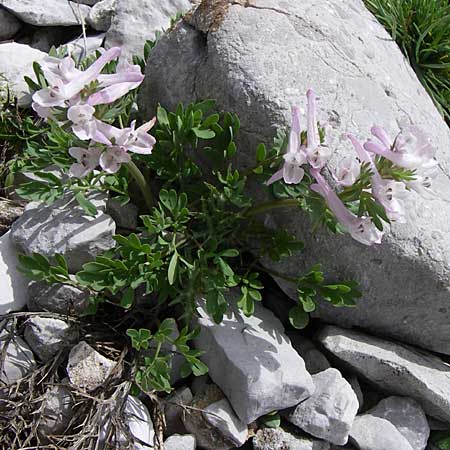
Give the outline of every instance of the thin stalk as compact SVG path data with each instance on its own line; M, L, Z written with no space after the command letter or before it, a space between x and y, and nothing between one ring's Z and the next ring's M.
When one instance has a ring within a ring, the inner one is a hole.
M151 211L154 205L154 199L150 187L142 173L135 163L131 160L127 165L129 171L132 176L138 185L143 195L147 208Z
M295 207L299 205L299 199L283 199L281 200L277 200L264 203L255 206L247 211L246 215L251 216L259 214L274 209L290 207Z

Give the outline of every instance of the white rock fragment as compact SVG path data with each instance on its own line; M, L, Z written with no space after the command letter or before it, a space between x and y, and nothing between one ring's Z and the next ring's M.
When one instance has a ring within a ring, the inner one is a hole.
M112 18L115 12L116 0L102 0L97 3L92 7L90 12L87 18L87 23L94 29L98 31L106 31L110 28L111 24Z
M281 428L267 428L258 430L252 441L254 450L330 450L330 444L326 442L317 440L310 438L297 436L288 432Z
M288 414L287 419L292 423L308 433L316 437L337 445L344 445L347 443L349 434L354 420L358 411L359 403L355 393L348 382L344 379L338 370L331 368L312 376L316 390L313 395L301 403Z
M196 443L195 436L191 435L171 435L164 443L164 450L196 450Z
M73 347L69 354L68 361L66 369L71 383L81 389L90 391L95 389L103 384L109 376L115 365L115 362L103 356L85 342L82 341L74 347Z

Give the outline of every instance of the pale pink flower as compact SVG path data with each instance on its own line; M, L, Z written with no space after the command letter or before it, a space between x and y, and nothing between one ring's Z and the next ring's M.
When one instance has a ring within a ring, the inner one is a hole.
M103 150L99 148L94 146L87 149L80 147L73 147L69 148L69 154L77 160L77 162L71 165L69 173L73 176L79 178L83 178L92 171L99 165L100 156Z
M307 141L306 152L309 164L314 168L319 169L323 167L327 163L331 156L332 152L328 147L321 145L319 131L317 122L316 103L316 97L313 90L309 89L307 92Z
M96 128L96 122L94 119L95 108L90 105L84 104L78 104L73 106L70 106L67 112L67 117L72 123L72 130L77 137L82 140L87 140L92 138L95 136Z
M302 165L306 164L306 159L305 148L301 145L300 138L300 134L301 130L300 125L300 113L298 107L292 107L292 120L287 151L283 157L285 161L282 168L275 173L265 184L269 185L283 178L286 184L297 184L301 182L305 173Z
M116 173L120 168L122 163L127 163L131 161L131 158L124 147L114 146L107 149L101 154L99 162L102 169L109 173Z
M118 66L116 74L100 74L97 79L101 90L93 94L88 98L87 103L91 105L108 104L127 94L130 91L138 87L142 83L144 76L141 72L140 66L136 65L131 65L125 61L121 61Z
M354 158L347 157L342 159L339 163L335 173L333 173L333 177L339 185L348 187L353 185L359 177L360 173L360 165L358 161Z
M352 237L352 238L365 245L380 244L383 234L380 230L378 230L369 217L358 217L349 210L325 180L318 169L311 169L310 173L316 179L316 184L311 185L311 189L321 195L325 200L329 208L334 214L336 218L341 225Z
M41 89L33 94L33 101L41 107L62 107L66 106L66 102L79 94L88 84L97 79L106 64L119 56L121 51L117 46L106 51L92 64L84 71L78 71L74 76L72 64L64 59L58 67L58 71L49 69L46 74L50 74L51 83L49 87Z

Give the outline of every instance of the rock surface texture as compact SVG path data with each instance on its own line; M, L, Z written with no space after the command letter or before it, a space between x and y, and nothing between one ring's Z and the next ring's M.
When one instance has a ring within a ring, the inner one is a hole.
M313 393L314 387L311 377L306 370L302 359L293 348L288 337L284 333L284 328L277 318L271 312L260 305L256 303L254 315L246 318L243 313L232 307L220 325L216 324L201 306L198 309L200 316L198 323L201 329L200 335L195 339L196 347L205 352L200 358L209 366L209 375L225 394L239 418L247 425L266 413L296 405Z
M94 259L98 255L114 247L114 242L112 237L115 232L115 224L111 217L103 212L106 204L106 200L101 194L90 197L91 202L98 208L97 216L88 216L73 197L65 197L58 200L51 205L42 204L37 206L33 204L28 205L22 217L15 221L11 229L11 236L18 250L28 254L36 252L50 258L56 253L62 254L67 260L69 272L73 273L81 269L83 264Z
M327 326L320 332L318 339L327 350L361 376L385 392L414 398L428 415L446 422L450 422L450 366L435 356L403 345L380 339L361 333L332 326Z
M444 197L450 186L449 130L396 44L365 7L362 0L320 0L312 2L277 0L204 0L198 9L161 40L151 54L139 102L142 113L147 117L153 116L158 102L172 110L178 103L207 98L217 99L217 109L236 112L241 120L241 131L238 141L238 161L242 168L254 165L254 152L259 142L270 144L278 127L287 124L291 104L305 105L304 94L310 86L319 94L319 119L332 125L328 133L336 152L330 164L355 152L342 136L350 131L360 138L368 138L372 124L377 124L387 128L393 139L398 132L397 119L405 119L429 132L436 149L440 168L436 183L437 196L430 201L414 198L416 206L407 224L394 224L381 245L367 248L350 238L322 231L314 238L310 234L311 222L303 213L279 210L266 219L275 227L284 227L306 243L306 251L272 267L285 275L297 276L319 261L323 264L324 272L334 279L355 279L360 282L364 295L355 309L337 309L323 305L316 313L328 322L355 325L450 355L450 219L450 205ZM295 299L296 291L279 281L283 289ZM254 195L261 196L260 185Z
M111 20L111 25L108 31L105 44L107 48L117 46L122 47L122 56L129 58L134 54L142 55L145 40L154 40L157 31L162 31L168 29L170 25L170 19L178 13L189 11L192 3L188 0L116 0L115 8L115 12Z
M253 438L252 442L254 450L330 450L330 444L326 442L304 437L298 437L280 428L267 428L263 429L260 429Z
M28 76L33 79L35 78L32 66L33 62L42 60L47 54L26 45L11 42L0 44L0 74L2 74L2 78L0 78L0 89L6 88L6 83L11 92L18 100L19 106L28 106L31 102L31 97L29 93L28 87L24 80L24 76ZM14 58L10 57L14 54Z
M344 445L347 443L350 430L358 410L359 404L357 397L350 385L342 376L337 369L331 368L312 376L315 387L315 390L312 396L302 402L286 416L289 421L309 434L337 445Z
M89 13L90 7L70 1L52 0L42 0L38 1L32 0L0 0L0 6L2 6L24 22L33 25L42 27L45 26L69 26L81 24L80 16L85 18Z

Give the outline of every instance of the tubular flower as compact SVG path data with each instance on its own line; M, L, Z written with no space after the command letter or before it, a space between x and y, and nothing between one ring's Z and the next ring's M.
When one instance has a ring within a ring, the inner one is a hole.
M307 141L306 152L309 164L314 168L319 169L325 165L331 156L331 150L327 147L321 145L319 132L317 123L316 102L316 97L313 90L309 89L307 92Z
M99 148L94 146L87 149L80 147L71 147L69 150L69 154L77 160L77 162L72 164L69 171L72 176L79 178L83 178L87 175L99 165L99 162L102 151L103 150Z
M94 119L95 108L89 105L85 104L80 104L69 107L67 113L67 117L72 123L72 131L78 138L82 140L86 140L91 139L95 135L96 129L96 122Z
M58 66L56 70L54 66L48 66L47 73L50 77L50 86L42 89L34 93L32 98L35 103L41 107L65 107L67 101L77 96L88 84L97 79L106 64L120 55L121 51L117 46L106 51L92 64L84 71L78 71L74 73L73 60L70 64L66 57Z
M382 127L374 126L371 130L372 133L380 142L370 140L364 144L364 148L368 151L382 156L391 161L398 166L408 169L427 169L436 165L435 157L435 150L432 146L429 139L418 127L412 126L408 126L402 129L391 145L386 131Z
M334 214L338 221L342 226L354 239L363 244L367 245L380 244L383 233L375 227L370 218L364 217L358 217L349 210L329 185L320 173L318 169L311 169L310 173L316 179L316 184L311 185L311 189L321 195L325 200L329 208Z
M287 151L283 157L284 161L283 167L274 174L265 184L269 185L283 178L286 184L297 184L301 182L304 176L304 170L301 166L307 162L306 158L305 149L301 144L300 139L300 113L298 107L292 107L292 120Z
M109 173L116 173L120 168L122 163L127 163L131 161L131 158L124 147L117 146L113 146L105 150L100 156L99 163L103 170Z
M333 177L339 185L348 187L353 185L359 177L360 173L360 165L356 159L347 157L340 161L336 171L333 175Z

